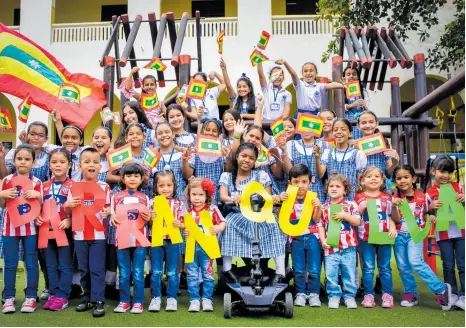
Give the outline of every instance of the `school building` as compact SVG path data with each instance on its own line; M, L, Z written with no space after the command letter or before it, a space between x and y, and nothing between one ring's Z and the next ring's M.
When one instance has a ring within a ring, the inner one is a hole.
M112 29L110 21L112 16L128 13L131 21L140 13L146 20L148 12L155 12L157 19L163 12L173 12L177 19L186 11L193 18L196 10L200 10L202 18L202 65L205 72L216 70L220 72L218 48L216 38L221 30L225 29L223 57L226 62L232 83L243 73L250 77L257 89L259 85L256 69L251 66L249 57L263 29L272 35L265 54L271 59L285 58L299 73L302 63L310 61L317 64L319 76L331 78L331 61L320 63L322 53L327 50L328 42L336 38L336 32L330 20L317 20L316 5L317 0L1 0L0 22L22 33L50 52L72 73L85 73L103 80L103 69L98 64ZM451 106L450 99L445 99L439 106L445 114L445 121L441 130L437 127L431 131L457 132L462 133L461 148L455 147L455 142L448 139L431 139L431 153L464 151L464 90L454 96L454 103L459 112L455 122L447 116ZM451 0L439 10L439 25L432 28L428 39L422 43L415 32L409 34L409 39L403 43L411 57L418 53L426 53L439 39L444 29L444 25L452 20L455 10ZM386 81L395 76L400 78L402 106L405 110L415 102L413 69L402 69L398 66L387 71ZM0 133L0 140L15 146L18 141L17 136L25 126L17 120L17 107L22 100L10 95L0 93L0 107L9 109L18 133ZM382 90L369 91L370 99L370 109L380 117L389 117L391 112L390 86L387 82ZM135 44L136 58L151 58L153 50L148 23L142 23ZM195 21L189 21L181 53L196 57L196 42ZM429 92L437 88L450 77L444 72L428 69L427 87ZM44 110L33 107L28 122L38 120L53 126ZM97 112L85 132L85 139L88 143L93 129L100 124L100 117ZM162 99L176 87L175 82L167 82L166 87L156 90ZM163 57L171 57L170 40L166 32L162 48ZM167 62L166 79L175 79L175 69ZM289 74L285 74L285 84L294 96L294 91ZM115 87L114 111L120 108L119 92ZM226 93L219 98L219 106L229 106ZM120 52L125 47L124 33L120 33ZM130 64L121 70L123 77L129 73ZM196 73L197 63L193 60L192 73ZM432 108L429 116L436 117L436 108ZM266 62L265 70L274 63ZM151 72L141 70L142 76ZM142 62L137 65L141 67L148 62ZM55 141L53 136L50 141Z

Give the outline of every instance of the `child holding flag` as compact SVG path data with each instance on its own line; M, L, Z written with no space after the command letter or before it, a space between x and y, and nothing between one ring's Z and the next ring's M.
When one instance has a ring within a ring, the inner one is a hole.
M117 183L120 181L120 177L110 174L110 167L106 155L108 151L111 146L112 138L112 133L110 129L104 126L101 126L96 128L93 132L92 136L91 147L95 148L99 153L101 157L101 168L97 177L98 181L106 182L110 184Z
M134 80L133 75L140 71L140 67L133 67L130 72L128 76L119 86L119 90L123 92L124 96L128 99L134 98L138 101L142 100L141 99L141 93L135 91L134 84ZM152 75L146 75L143 79L139 78L139 81L142 87L142 93L148 94L152 94L156 91L157 85L156 78Z
M225 147L232 148L234 131L235 126L240 119L241 119L240 114L236 111L232 109L229 109L224 112L222 119L222 146Z
M323 127L322 134L321 138L325 141L329 142L332 146L333 148L335 145L335 141L333 137L332 129L333 123L334 121L337 117L336 113L332 110L328 109L330 110L323 110L319 113L319 117L322 118L323 122Z
M346 80L350 89L352 83L353 84L357 85L357 91L355 95L348 94L348 89L345 95L345 118L352 120L358 120L360 114L365 110L369 110L368 106L370 101L368 93L366 88L363 88L359 77L360 75L360 70L351 68L351 66L347 66L343 72L343 76ZM359 139L363 136L359 128L354 128L353 139Z
M16 274L18 263L19 244L21 242L24 248L24 262L27 273L26 278L25 301L21 308L21 312L26 313L31 313L35 311L39 277L38 266L37 233L37 229L34 220L14 228L13 223L13 218L6 207L7 203L18 197L23 196L28 200L35 200L42 201L42 182L31 174L35 159L35 151L33 147L29 145L20 145L15 150L13 156L13 162L15 166L15 173L7 175L2 181L0 185L0 206L4 209L3 216L2 237L4 260L4 283L2 296L5 300L2 313L14 313L16 310L15 306L16 286ZM14 177L25 177L32 181L32 189L24 192L21 187L12 184Z

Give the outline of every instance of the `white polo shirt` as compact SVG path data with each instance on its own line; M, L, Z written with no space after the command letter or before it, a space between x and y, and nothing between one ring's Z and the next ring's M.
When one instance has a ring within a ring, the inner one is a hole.
M191 103L191 107L199 108L200 106L204 106L204 118L212 118L219 119L219 111L218 104L217 100L220 94L219 87L214 87L206 90L204 100L196 99L190 99Z
M275 87L271 83L261 89L263 93L264 97L263 120L274 120L279 116L283 115L285 104L292 104L292 98L291 93L284 88L279 89Z
M325 87L325 84L315 82L312 84L307 83L299 79L298 85L294 85L295 91L296 89L297 105L298 109L303 110L311 111L315 111L320 109L322 104L321 97L327 95L328 91Z

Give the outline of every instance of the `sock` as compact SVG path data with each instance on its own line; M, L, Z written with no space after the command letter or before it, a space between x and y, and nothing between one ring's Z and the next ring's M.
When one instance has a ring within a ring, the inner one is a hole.
M285 255L279 255L281 256L274 257L274 259L276 266L276 274L281 274L279 275L285 276Z
M107 285L111 285L115 286L116 284L116 272L108 271L106 271L105 281Z
M145 272L146 274L150 274L151 270L151 260L145 260Z
M232 268L232 256L223 256L223 272L226 272L231 270Z

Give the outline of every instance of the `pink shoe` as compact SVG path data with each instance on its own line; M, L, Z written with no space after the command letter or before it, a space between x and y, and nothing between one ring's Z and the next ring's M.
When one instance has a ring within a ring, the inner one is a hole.
M370 294L366 295L365 295L363 300L361 304L363 308L371 308L375 307L375 303L374 296Z
M54 303L50 306L50 310L53 311L60 311L66 309L68 306L68 300L67 300L63 298L55 298L55 299Z
M43 309L46 310L50 310L50 308L56 299L57 299L55 295L51 295L43 306Z
M394 308L393 296L389 294L385 293L382 296L382 305L381 303L382 308Z

